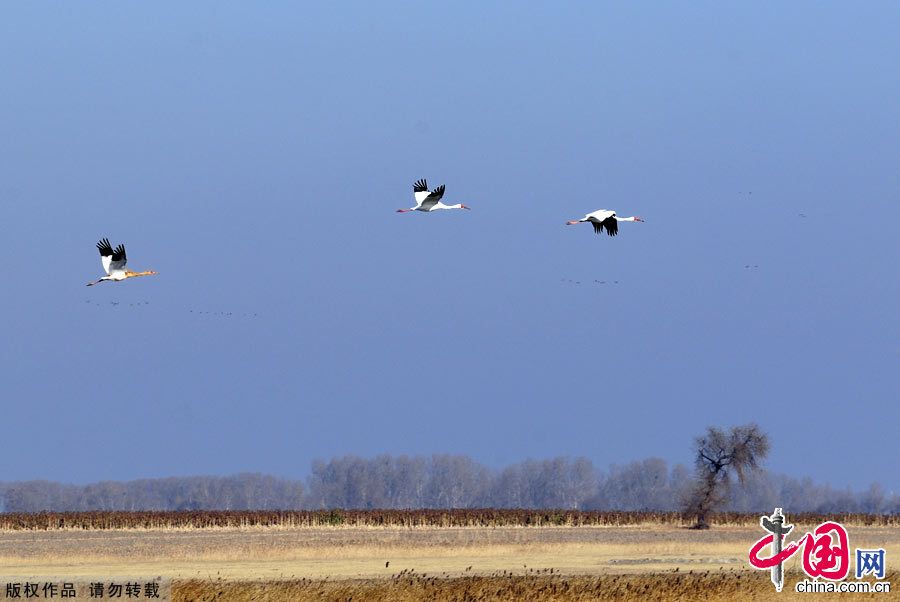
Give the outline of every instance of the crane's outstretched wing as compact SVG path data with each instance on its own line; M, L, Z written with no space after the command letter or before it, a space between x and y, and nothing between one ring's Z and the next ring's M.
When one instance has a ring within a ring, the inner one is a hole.
M445 191L445 185L440 185L433 190L420 204L420 209L429 210L440 201L443 196Z
M413 189L414 191L414 197L417 205L421 205L424 200L429 196L429 192L427 187L427 183L425 179L420 179L414 183Z
M616 212L612 210L601 209L585 215L585 219L591 222L596 234L601 234L605 227L608 235L615 236L618 231L618 225L615 219Z
M126 252L123 244L119 244L114 251L108 239L102 239L96 244L101 256L101 263L108 276L114 271L118 271L124 268L127 262Z
M618 232L618 223L614 215L602 221L593 221L591 222L596 234L601 234L604 228L609 236L616 236Z

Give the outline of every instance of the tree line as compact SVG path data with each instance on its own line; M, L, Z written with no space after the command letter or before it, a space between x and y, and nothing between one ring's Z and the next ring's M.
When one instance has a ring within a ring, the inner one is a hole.
M652 458L598 470L588 458L559 457L545 460L526 460L496 470L463 455L406 456L382 455L371 458L348 456L313 462L309 476L304 481L247 473L224 477L200 476L99 482L82 486L46 481L0 482L0 512L124 510L234 510L476 508L548 508L585 510L674 511L689 509L703 473L679 464L670 467L664 459ZM789 512L900 514L900 495L886 491L877 482L862 492L835 488L784 475L754 469L716 491L717 510L769 513L777 505Z

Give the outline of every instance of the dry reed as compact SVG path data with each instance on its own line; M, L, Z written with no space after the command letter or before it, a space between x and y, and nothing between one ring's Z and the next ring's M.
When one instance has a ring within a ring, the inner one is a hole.
M128 511L0 513L0 530L46 530L69 529L98 530L113 529L232 528L257 527L315 527L338 526L363 527L434 527L571 526L629 526L644 525L691 526L693 519L678 512L623 512L561 510L484 509L423 510L328 510L306 511ZM813 525L829 520L835 520L849 526L900 526L900 515L840 514L797 513L790 516L792 524ZM709 521L712 526L753 526L758 524L760 514L723 512L712 515Z
M600 600L654 600L664 602L680 600L698 600L730 602L737 600L810 600L809 595L794 592L794 584L802 577L798 572L786 575L785 591L777 595L766 571L733 571L673 572L653 574L585 576L558 576L539 572L524 575L500 574L459 577L444 577L404 573L382 580L298 580L265 582L212 580L189 580L173 583L173 601L209 601L213 600L246 601L290 600L298 602L317 601L337 601L408 602L426 600L453 602L497 601L501 602L530 601L574 602ZM890 599L883 594L842 594L838 596L842 601ZM898 573L892 573L887 580L897 582Z

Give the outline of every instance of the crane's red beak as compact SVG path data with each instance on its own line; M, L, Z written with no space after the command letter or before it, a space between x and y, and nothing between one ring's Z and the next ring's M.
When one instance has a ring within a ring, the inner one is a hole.
M471 210L471 208L470 207L463 204L461 204L461 208L469 210Z
M645 220L643 218L639 217L636 216L635 219L636 222L645 222Z

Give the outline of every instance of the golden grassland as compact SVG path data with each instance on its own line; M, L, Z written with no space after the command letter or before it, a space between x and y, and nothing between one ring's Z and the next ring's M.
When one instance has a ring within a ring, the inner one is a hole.
M712 529L700 531L687 528L681 519L669 524L656 519L641 524L626 517L617 524L542 521L510 525L470 526L468 517L458 526L384 524L346 521L328 526L304 526L275 521L268 525L257 521L228 526L193 527L179 518L172 526L83 528L67 523L62 526L0 529L0 579L64 577L76 581L137 577L171 579L174 600L442 600L745 599L770 599L774 594L767 572L753 570L746 561L749 548L763 533L756 520L740 517L729 522L720 516ZM900 555L900 525L864 518L843 522L848 529L851 547L886 548L888 569ZM804 522L790 515L796 539L827 517L815 517ZM799 557L788 561L787 591L799 577ZM802 595L785 592L778 599ZM839 599L862 599L841 593ZM890 595L871 595L879 599L892 599Z

